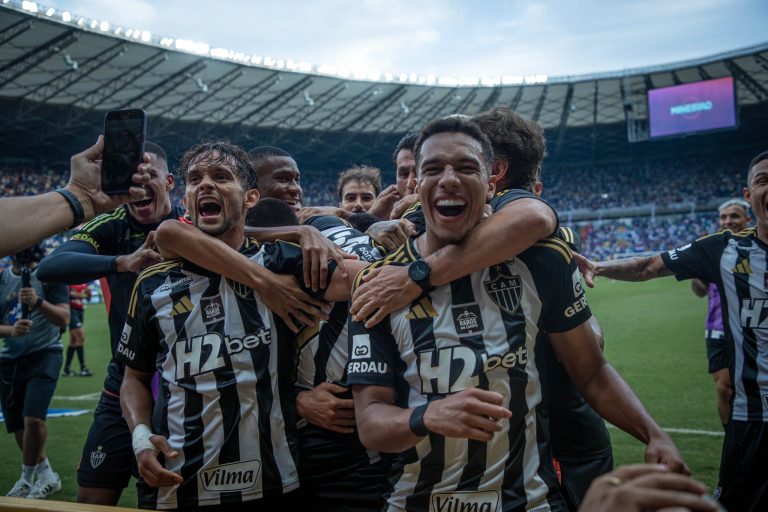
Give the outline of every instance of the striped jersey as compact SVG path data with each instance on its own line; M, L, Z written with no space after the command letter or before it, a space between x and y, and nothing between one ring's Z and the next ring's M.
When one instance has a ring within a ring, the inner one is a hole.
M299 349L299 359L297 377L297 385L307 389L312 388L323 382L331 382L345 386L346 375L345 370L347 360L348 340L347 319L350 305L346 302L335 303L327 321L321 321L319 326L314 328L306 328L298 335ZM369 236L353 228L346 221L334 216L320 216L309 219L306 224L316 228L328 239L348 253L357 255L360 261L371 262L381 260L384 255Z
M180 474L185 479L181 485L154 489L144 485L139 494L142 507L166 509L233 503L282 494L298 487L295 397L293 393L295 337L280 318L267 309L262 300L252 289L200 268L184 260L170 260L148 268L139 275L132 293L126 322L117 352L126 366L148 373L160 372L160 391L153 416L153 431L167 437L172 448L178 450L179 457L165 461L165 468ZM242 251L254 261L273 271L303 277L301 251L298 246L281 242L261 246L248 240Z
M489 443L430 434L410 449L398 454L392 469L388 511L491 510L489 511L564 510L552 462L540 380L539 353L545 332L565 332L588 320L590 313L570 248L559 239L544 239L514 259L461 278L421 296L408 307L399 310L370 330L361 323L351 322L348 384L387 386L395 390L395 404L408 409L475 386L501 393L512 415ZM413 240L379 264L407 264L420 258Z
M664 263L679 279L698 278L717 285L720 295L725 336L733 356L730 370L734 393L732 400L732 416L733 420L768 422L768 268L766 262L767 245L757 238L756 228L750 228L739 233L734 233L728 230L701 238L692 243L661 254Z

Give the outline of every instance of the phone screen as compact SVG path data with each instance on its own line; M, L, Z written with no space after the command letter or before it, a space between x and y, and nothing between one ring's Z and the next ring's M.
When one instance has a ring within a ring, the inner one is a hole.
M145 125L145 114L141 111L109 112L105 124L105 144L102 162L102 190L107 193L126 193L132 184L132 177L141 161L144 143Z

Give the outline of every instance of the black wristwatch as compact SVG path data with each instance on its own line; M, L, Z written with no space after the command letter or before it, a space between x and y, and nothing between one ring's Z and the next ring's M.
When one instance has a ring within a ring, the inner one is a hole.
M38 308L43 304L44 300L42 297L38 297L34 305L35 308Z
M426 293L430 292L436 288L430 284L429 280L431 273L431 269L428 263L423 260L418 260L411 263L408 268L408 277L415 283Z

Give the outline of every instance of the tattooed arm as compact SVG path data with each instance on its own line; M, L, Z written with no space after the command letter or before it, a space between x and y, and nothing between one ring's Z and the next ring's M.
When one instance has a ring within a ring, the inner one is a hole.
M623 281L644 281L658 277L668 276L674 273L667 268L660 254L647 257L638 257L598 262L593 262L577 254L573 254L588 286L593 287L593 280L595 276L600 276Z

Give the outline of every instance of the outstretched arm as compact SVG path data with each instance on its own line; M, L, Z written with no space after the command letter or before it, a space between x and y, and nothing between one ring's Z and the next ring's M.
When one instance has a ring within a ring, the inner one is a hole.
M557 219L553 210L545 202L531 198L525 198L511 202L485 220L459 244L448 245L424 259L431 267L430 283L435 286L446 284L463 276L510 259L532 245L538 240L551 235L557 226ZM351 311L355 318L360 320L367 319L365 327L373 327L390 313L409 304L421 294L421 288L408 278L407 268L388 265L369 273L364 279L364 283L355 291Z
M708 295L708 287L706 283L700 279L695 278L691 280L692 291L699 297L704 297Z
M579 269L584 277L585 283L590 287L594 287L594 277L600 276L623 281L644 281L659 277L668 276L674 274L666 266L660 254L646 257L638 257L612 260L601 262L593 262L581 255L574 254Z
M604 358L600 350L595 329L586 321L569 331L559 333L549 333L549 337L559 359L563 364L574 383L588 402L602 417L647 445L645 454L646 462L663 463L669 466L673 471L690 474L689 470L671 439L656 423L628 385Z

